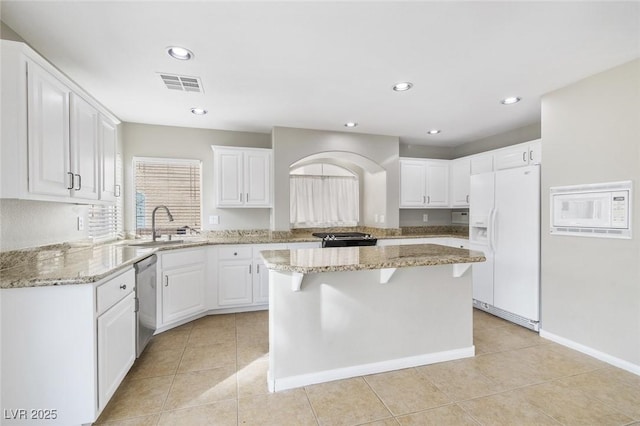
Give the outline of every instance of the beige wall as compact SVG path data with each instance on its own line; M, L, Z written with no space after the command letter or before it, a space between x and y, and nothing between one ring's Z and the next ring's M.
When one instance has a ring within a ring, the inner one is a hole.
M5 22L0 21L0 38L5 40L9 40L22 42L26 41L23 38L12 29L4 23Z
M368 218L378 215L384 215L384 223L376 223L378 227L396 228L398 224L398 190L399 186L398 175L399 141L397 137L341 132L275 127L272 132L274 155L274 184L276 189L271 229L278 230L289 230L289 190L282 191L278 188L289 188L289 169L290 165L308 156L328 152L344 153L342 157L346 160L352 153L375 164L386 172L385 184L378 192L377 201L367 196L371 192L365 187L365 197L362 207L368 211L360 212L366 224L372 224L368 222ZM366 165L357 163L361 167L366 170Z
M203 229L221 230L230 229L268 229L270 221L270 209L217 209L215 205L215 188L212 145L221 145L247 147L270 148L272 139L269 134L188 128L130 123L123 123L124 156L123 161L125 176L125 207L125 230L131 231L135 228L134 215L132 160L134 156L194 159L202 161L202 193ZM209 215L220 215L220 225L209 225Z
M640 80L640 59L588 78L544 96L542 100L542 147L544 160L542 164L541 324L543 331L589 349L613 358L619 364L640 374ZM553 236L549 234L549 188L553 186L616 181L633 180L633 215L632 219L633 239L627 240Z
M524 142L535 140L541 137L541 123L535 123L530 125L518 128L504 133L498 134L456 146L453 150L452 158L458 158L508 146Z

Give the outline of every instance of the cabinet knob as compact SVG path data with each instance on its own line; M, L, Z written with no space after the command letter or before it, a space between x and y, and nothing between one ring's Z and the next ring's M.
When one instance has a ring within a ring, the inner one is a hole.
M124 284L122 285L120 285L120 289L125 290L126 290L126 285Z
M238 253L236 252L232 253L235 255L233 256L237 256Z

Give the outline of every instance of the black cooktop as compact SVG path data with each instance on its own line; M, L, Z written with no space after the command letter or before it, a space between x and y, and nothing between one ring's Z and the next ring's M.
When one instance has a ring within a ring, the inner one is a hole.
M329 232L327 233L312 233L313 236L320 238L334 237L337 239L355 239L359 238L364 239L372 238L373 237L369 234L357 232Z

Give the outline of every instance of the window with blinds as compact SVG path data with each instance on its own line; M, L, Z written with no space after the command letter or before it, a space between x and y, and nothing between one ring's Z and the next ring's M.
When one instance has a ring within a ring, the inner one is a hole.
M152 213L155 207L163 205L169 209L175 221L170 222L165 210L161 210L156 213L156 231L165 234L176 234L178 229L187 227L199 231L201 227L201 161L195 160L148 158L134 158L135 206L135 226L137 235L151 235Z
M123 214L123 197L121 197L122 179L122 161L120 153L116 154L116 170L115 181L117 189L115 203L112 205L90 205L88 213L88 232L93 241L98 242L113 240L124 237Z

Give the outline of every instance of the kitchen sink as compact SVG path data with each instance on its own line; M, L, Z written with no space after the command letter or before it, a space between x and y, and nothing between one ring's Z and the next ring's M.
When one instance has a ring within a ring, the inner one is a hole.
M155 241L147 241L136 243L130 243L126 244L129 246L142 247L159 247L169 245L184 243L186 241L182 240L159 240Z

